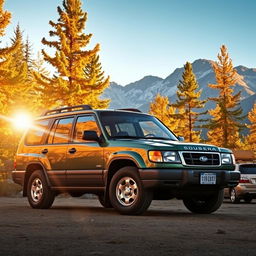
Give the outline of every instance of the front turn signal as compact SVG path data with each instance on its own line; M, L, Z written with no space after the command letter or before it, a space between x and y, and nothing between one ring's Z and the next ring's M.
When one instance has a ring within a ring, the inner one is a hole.
M161 151L149 151L149 160L153 162L163 162L163 159Z

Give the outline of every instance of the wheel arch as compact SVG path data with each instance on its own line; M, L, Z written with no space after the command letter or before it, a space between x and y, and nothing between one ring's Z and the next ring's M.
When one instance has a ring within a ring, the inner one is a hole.
M109 196L108 194L110 182L115 173L119 170L124 167L134 167L138 169L139 168L138 164L134 159L125 157L119 157L114 159L109 163L105 176L104 174L105 190L105 197L107 200Z
M27 187L29 178L33 172L37 170L41 170L43 173L46 179L48 186L50 186L50 182L46 173L46 171L42 164L37 162L32 162L27 165L24 178L23 187L23 196L27 196Z

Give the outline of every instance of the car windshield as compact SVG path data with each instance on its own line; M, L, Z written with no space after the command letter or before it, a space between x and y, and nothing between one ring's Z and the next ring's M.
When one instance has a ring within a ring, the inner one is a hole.
M152 116L143 114L124 112L105 111L107 112L100 112L101 122L105 131L107 135L110 139L126 138L133 139L131 138L138 139L154 139L171 140L178 141L177 137L164 125L156 118Z
M241 165L239 166L239 170L241 173L242 174L256 174L256 164L249 164L245 165Z

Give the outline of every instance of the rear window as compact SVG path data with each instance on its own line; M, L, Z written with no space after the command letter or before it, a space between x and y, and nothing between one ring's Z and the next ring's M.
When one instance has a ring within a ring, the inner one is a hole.
M239 167L239 171L243 174L256 174L256 164L249 164L251 165L247 164L249 165L240 165Z
M45 133L50 122L50 119L45 119L47 120L43 120L35 121L33 125L33 126L28 132L25 139L25 144L28 145L38 145L42 144L42 140L44 133Z

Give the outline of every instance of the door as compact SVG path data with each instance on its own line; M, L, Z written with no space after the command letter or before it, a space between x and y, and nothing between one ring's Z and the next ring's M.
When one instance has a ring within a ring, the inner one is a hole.
M67 152L67 181L69 186L74 187L103 187L103 149L98 142L94 141L86 141L82 139L83 133L85 131L96 131L99 137L101 133L99 127L97 123L94 115L85 115L81 116L78 116L76 122L73 134L73 138L71 143L69 144Z
M68 142L69 142L72 129L72 124L75 117L66 117L68 118L57 119L54 123L48 136L46 144L42 148L42 154L44 154L46 158L45 160L46 162L45 164L47 167L48 176L53 187L54 186L61 187L66 186L66 161Z

